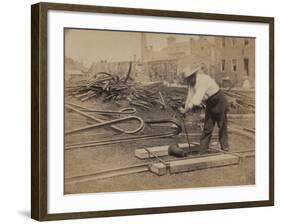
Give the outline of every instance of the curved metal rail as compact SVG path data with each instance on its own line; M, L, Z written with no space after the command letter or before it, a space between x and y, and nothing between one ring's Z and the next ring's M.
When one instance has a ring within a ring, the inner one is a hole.
M87 108L79 105L67 102L66 104L73 106L78 107L82 110L86 112L93 112L101 114L109 114L124 115L135 114L137 110L134 108L133 107L123 108L122 109L117 111L107 110L96 110L91 108Z
M146 121L145 124L153 125L158 124L170 124L173 129L174 127L173 131L170 131L166 133L148 135L144 135L138 136L129 137L117 138L108 140L94 141L80 143L68 145L65 146L65 150L77 149L82 148L99 146L113 144L128 142L132 141L143 140L151 139L162 138L172 137L178 135L182 130L181 126L175 121L173 120L160 120L158 121Z
M135 130L124 130L124 129L117 126L113 125L113 123L117 123L121 121L122 120L118 119L113 120L112 124L109 123L111 123L109 120L109 122L101 119L91 114L91 115L72 106L81 107L74 104L66 103L68 104L65 104L66 107L86 117L105 125L106 122L106 125L110 125L111 129L112 127L113 129L126 134L134 134L140 131L144 126L143 120L141 118L134 116L130 116L138 120L140 124ZM128 108L125 108L125 111L126 109L128 114L128 109L131 110L130 112L132 113L132 109ZM66 133L67 135L67 132Z
M122 118L106 121L103 122L90 125L78 128L66 131L65 130L65 134L69 134L81 131L85 131L86 130L91 129L108 125L119 123L123 121L126 121L135 120L139 122L139 126L135 129L130 131L131 130L124 131L125 133L130 134L136 133L143 129L144 125L144 121L139 117L135 116L130 116Z

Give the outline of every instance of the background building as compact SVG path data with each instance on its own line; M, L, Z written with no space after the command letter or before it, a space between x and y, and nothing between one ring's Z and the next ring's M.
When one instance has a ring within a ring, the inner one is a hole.
M141 58L143 62L143 74L151 81L158 81L163 80L170 82L170 83L177 82L178 74L184 66L195 63L202 65L203 69L218 82L221 86L242 86L245 79L249 81L252 87L254 87L255 77L255 39L251 38L224 37L192 36L185 41L177 42L176 36L168 36L165 47L158 51L153 50L153 46L147 46L145 35L147 34L142 33L142 54Z
M255 38L226 37L178 35L164 35L155 36L155 34L139 33L140 49L140 55L133 54L130 60L111 61L103 60L93 63L86 69L82 63L75 61L70 58L66 58L65 67L66 80L83 79L87 79L92 77L99 72L106 72L122 76L127 74L130 62L132 62L131 73L132 78L136 81L145 82L166 81L170 83L180 83L179 73L185 66L196 63L200 65L205 72L215 79L221 87L243 86L245 82L249 83L248 88L255 87ZM162 44L160 48L156 49L152 44L157 44L157 38L161 38ZM154 43L146 40L154 36Z
M228 77L232 82L237 84L235 85L241 86L246 79L248 79L254 88L255 82L255 39L251 38L245 38L223 37L215 37L215 47L216 51L215 56L215 62L212 66L211 74L216 76L216 80L217 79L221 81Z

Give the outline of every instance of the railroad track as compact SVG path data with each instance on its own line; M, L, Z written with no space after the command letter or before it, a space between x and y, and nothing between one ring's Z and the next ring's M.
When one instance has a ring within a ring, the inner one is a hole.
M130 166L104 170L97 172L85 175L69 177L65 179L65 184L73 184L90 181L95 180L103 179L113 177L131 174L136 173L144 172L149 171L149 163L144 163L142 164L134 165Z
M84 182L104 179L109 178L126 175L138 173L146 172L150 171L150 167L154 162L158 161L157 158L152 158L150 159L149 159L145 162L140 164L128 166L117 168L104 170L88 174L79 175L65 178L65 184L75 184ZM220 151L211 153L210 154L200 155L192 155L188 157L183 158L179 158L165 159L161 157L161 160L165 162L166 163L183 160L189 159L200 158L209 156L213 156L223 154L227 154L236 156L240 159L252 157L255 157L255 151L253 150L247 150L247 151L225 152Z

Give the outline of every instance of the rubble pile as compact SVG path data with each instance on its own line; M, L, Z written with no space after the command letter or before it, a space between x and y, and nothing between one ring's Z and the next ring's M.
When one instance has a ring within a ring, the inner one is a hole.
M117 75L113 75L109 73L103 72L96 74L94 79L86 82L75 88L72 88L68 95L73 96L83 102L91 99L101 97L103 100L103 102L110 102L117 103L123 100L128 101L131 105L147 109L156 104L163 104L160 100L158 94L157 85L148 85L144 86L136 83L130 80L127 75L124 79Z
M104 72L101 72L94 75L92 79L82 82L78 86L70 88L67 94L70 97L74 97L82 101L87 101L93 98L101 98L103 102L107 102L119 104L122 101L126 101L131 105L145 110L149 110L156 106L161 109L165 109L169 108L175 110L184 105L186 94L186 88L172 87L167 87L161 82L146 84L134 82L130 77L130 68L128 74L124 77ZM254 96L253 95L236 90L223 90L228 100L231 113L249 113L254 112L255 108ZM196 108L196 111L204 109L203 103L201 107Z

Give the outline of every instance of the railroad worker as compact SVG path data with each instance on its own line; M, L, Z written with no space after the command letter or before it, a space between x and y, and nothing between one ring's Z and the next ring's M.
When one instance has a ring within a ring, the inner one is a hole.
M215 124L217 124L219 129L219 139L220 145L222 150L227 151L229 150L228 140L227 125L227 119L228 105L227 100L224 94L220 89L217 83L208 75L203 72L199 65L192 65L184 68L181 74L183 81L188 87L188 91L184 107L180 107L180 111L183 115L196 106L200 106L203 101L206 105L205 114L204 128L200 140L200 144L199 151L203 153L208 151L209 145L212 135Z

